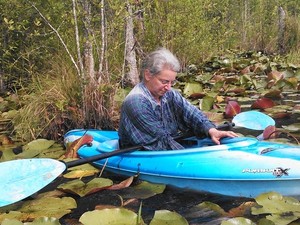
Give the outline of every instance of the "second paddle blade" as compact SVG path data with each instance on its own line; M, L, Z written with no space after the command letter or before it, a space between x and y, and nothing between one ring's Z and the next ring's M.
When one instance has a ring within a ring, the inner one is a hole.
M242 127L255 130L263 130L267 127L271 125L275 126L275 121L269 116L263 113L256 111L246 111L248 112L243 112L238 114L233 118L232 122L238 127Z

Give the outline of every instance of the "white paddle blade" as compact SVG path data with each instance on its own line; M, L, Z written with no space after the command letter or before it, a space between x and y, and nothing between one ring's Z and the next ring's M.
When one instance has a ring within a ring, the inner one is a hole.
M40 190L60 175L66 168L64 163L56 160L50 159L35 158L33 159L24 159L8 161L0 163L0 179L1 183L0 194L0 207L8 205L19 201L35 193Z
M275 126L275 121L269 116L263 113L256 111L246 111L248 112L243 112L238 114L233 118L232 122L238 127L242 127L255 130L263 130L267 127L271 125Z

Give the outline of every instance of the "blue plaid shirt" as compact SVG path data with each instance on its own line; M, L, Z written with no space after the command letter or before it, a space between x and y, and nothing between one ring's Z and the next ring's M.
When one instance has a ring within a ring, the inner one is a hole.
M208 129L215 127L200 110L191 104L177 91L173 89L164 94L164 95L161 99L161 104L159 105L146 87L143 82L141 82L133 88L123 102L119 127L119 135L122 145L143 145L145 149L152 150L161 150L182 149L183 147L171 137L178 135L179 130L184 132L188 130L192 131L196 134L208 134Z

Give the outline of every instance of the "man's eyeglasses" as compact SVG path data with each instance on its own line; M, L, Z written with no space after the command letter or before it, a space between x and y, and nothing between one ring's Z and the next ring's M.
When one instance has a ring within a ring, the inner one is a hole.
M161 79L155 76L156 79L163 85L167 85L171 84L169 85L174 86L177 82L177 80L170 81L168 80Z

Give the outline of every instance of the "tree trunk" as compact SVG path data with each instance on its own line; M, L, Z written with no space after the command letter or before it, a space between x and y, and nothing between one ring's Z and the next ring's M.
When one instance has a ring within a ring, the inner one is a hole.
M278 25L278 42L277 47L278 45L278 51L280 54L284 54L285 52L284 36L285 32L285 12L281 6L279 6L278 9L278 18L279 16Z
M244 0L244 8L242 18L243 18L243 22L242 39L242 43L245 43L243 44L248 45L247 38L248 35L247 32L249 28L248 26L249 22L249 0Z
M80 46L80 42L78 25L77 18L76 1L77 0L72 0L73 9L73 13L75 26L75 36L77 52L77 55L80 68L81 78L84 79L84 68L82 59L81 55Z
M94 65L93 48L92 41L91 39L93 35L92 36L91 19L91 5L89 1L88 0L84 0L82 3L85 14L84 19L84 35L85 41L83 53L84 55L84 63L86 79L89 79L89 82L95 82L95 72Z
M101 0L101 48L100 52L99 67L98 73L99 75L98 79L98 83L100 83L103 77L103 74L107 74L103 71L104 62L106 47L106 37L105 20L104 2L104 0Z
M128 15L126 18L126 31L125 50L125 59L129 68L129 70L127 74L126 75L126 79L131 85L135 85L139 82L139 78L137 66L136 55L135 48L134 29L132 13L132 7L128 0L126 2Z

